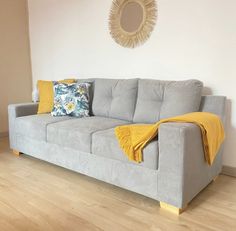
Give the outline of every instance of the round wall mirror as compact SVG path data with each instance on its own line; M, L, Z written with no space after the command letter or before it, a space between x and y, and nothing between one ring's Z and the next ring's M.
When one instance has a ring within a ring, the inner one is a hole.
M155 0L113 0L110 15L109 21L110 31L112 38L119 44L125 47L133 48L143 43L149 38L152 31L156 22L157 14L157 9Z
M142 6L137 2L128 2L124 7L122 11L121 12L120 21L120 25L123 30L129 33L132 33L137 31L142 24L142 23L144 19L144 14Z

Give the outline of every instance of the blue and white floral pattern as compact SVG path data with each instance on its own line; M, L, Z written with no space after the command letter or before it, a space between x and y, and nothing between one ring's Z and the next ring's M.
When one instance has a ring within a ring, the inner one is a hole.
M89 91L90 83L78 83L68 84L56 82L53 82L54 88L54 105L53 109L51 113L52 116L63 116L68 115L77 117L81 118L82 117L88 117L89 115Z

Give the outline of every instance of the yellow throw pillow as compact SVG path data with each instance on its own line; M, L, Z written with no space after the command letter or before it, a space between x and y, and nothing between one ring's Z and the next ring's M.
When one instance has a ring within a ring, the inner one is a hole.
M52 81L48 81L38 80L37 84L39 92L39 99L38 114L46 113L50 113L52 111L54 103L54 98L53 83ZM65 80L61 80L57 82L66 83L74 83L75 81L75 79L67 79Z

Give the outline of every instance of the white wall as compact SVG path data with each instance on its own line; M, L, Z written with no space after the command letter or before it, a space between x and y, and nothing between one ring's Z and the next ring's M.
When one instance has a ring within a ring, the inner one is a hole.
M38 79L59 79L71 76L86 77L128 78L133 77L164 79L181 79L196 78L202 80L206 87L205 93L219 94L228 96L227 137L223 164L236 167L236 57L236 31L235 27L236 17L235 11L236 5L236 0L158 0L158 21L152 36L144 45L134 49L122 48L114 42L109 34L108 25L108 19L111 0L94 1L88 0L29 0L30 32L32 55L33 78L34 86Z
M27 0L0 0L0 137L7 134L8 128L8 118L7 107L9 103L28 102L31 100L32 82L31 70L28 27L28 13Z

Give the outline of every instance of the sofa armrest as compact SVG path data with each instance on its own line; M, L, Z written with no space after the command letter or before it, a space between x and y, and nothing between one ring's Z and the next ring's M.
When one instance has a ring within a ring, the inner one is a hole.
M16 140L16 135L14 130L15 124L15 118L25 116L37 114L38 107L38 103L25 103L23 104L12 104L8 106L8 115L9 127L9 131L10 147L13 149L17 149Z
M163 202L167 203L179 208L183 208L205 187L221 172L222 147L219 152L212 166L208 165L205 159L200 129L197 125L190 123L165 123L160 125L159 134L159 146L158 191L158 199Z
M15 118L23 116L32 115L37 114L38 107L38 103L25 103L21 104L12 104L8 106L8 113L9 117L13 117Z

